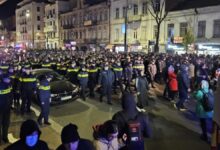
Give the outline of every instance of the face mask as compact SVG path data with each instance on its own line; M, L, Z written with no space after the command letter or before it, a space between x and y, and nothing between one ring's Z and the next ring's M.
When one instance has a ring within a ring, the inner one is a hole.
M36 145L38 141L38 135L29 135L31 136L27 136L26 139L26 145L30 147L32 147Z
M77 150L79 141L74 142L70 143L70 150Z
M72 64L72 67L75 67L75 64Z
M104 67L105 70L108 70L108 67Z
M82 71L86 71L86 69L82 69Z
M10 83L10 79L6 78L2 80L6 83Z
M122 64L118 63L116 64L119 66Z

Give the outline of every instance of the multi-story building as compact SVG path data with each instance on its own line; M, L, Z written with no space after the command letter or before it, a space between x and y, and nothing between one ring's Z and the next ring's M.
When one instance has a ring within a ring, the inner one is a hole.
M201 52L209 53L220 54L220 1L212 0L195 0L193 1L184 1L180 3L170 11L161 28L161 39L167 47L169 49L174 49L179 50L184 49L184 46L179 46L183 41L183 39L189 30L194 36L194 42L195 46L191 49L203 51ZM170 44L170 39L172 36L174 39L174 43ZM208 50L206 52L203 50Z
M62 43L60 43L60 13L63 13L70 10L71 6L69 0L55 0L45 6L45 15L44 19L45 25L44 29L46 46L47 49L54 49L62 47Z
M109 44L110 35L109 34L109 5L107 1L108 0L104 0L98 3L96 3L92 4L83 0L77 0L72 10L68 12L61 14L61 30L62 28L61 39L65 45L63 46L70 46L71 44L72 43L77 44L78 47L85 48L93 48L104 47Z
M22 2L18 3L16 10L16 34L17 44L22 44L22 45L27 47L28 48L45 48L45 44L44 27L44 15L45 9L44 11L45 4L44 0L23 0Z

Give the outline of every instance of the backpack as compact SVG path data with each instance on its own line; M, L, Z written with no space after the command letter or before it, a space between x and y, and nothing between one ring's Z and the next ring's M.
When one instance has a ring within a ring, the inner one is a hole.
M134 142L138 142L142 141L143 137L142 139L141 123L139 119L138 121L138 118L139 112L135 117L130 119L126 119L124 115L122 114L121 114L123 119L125 122L124 134L128 135L127 136L127 140L126 143Z
M202 105L204 109L205 112L209 112L213 110L214 108L214 96L211 92L205 93L202 91L203 92L203 96Z

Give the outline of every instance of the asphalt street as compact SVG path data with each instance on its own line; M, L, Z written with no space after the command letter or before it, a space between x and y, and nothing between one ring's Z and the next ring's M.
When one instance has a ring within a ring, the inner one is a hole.
M149 98L150 106L146 108L147 112L149 116L153 132L153 137L144 141L148 150L209 150L209 144L200 140L200 129L196 118L192 108L186 113L179 112L175 110L169 102L167 102L159 96L161 93L161 87L156 88L158 89L151 90L149 94ZM41 139L47 141L51 149L55 149L60 143L60 132L63 126L71 122L77 124L79 128L79 132L82 138L87 138L93 141L92 132L92 125L100 124L107 120L112 118L113 114L120 110L121 110L120 101L117 95L113 97L114 101L113 106L106 105L106 102L100 103L97 95L97 99L87 99L87 101L83 101L79 99L75 101L61 105L57 106L53 106L51 109L50 116L52 126L46 126L40 127L43 133ZM12 111L11 124L9 137L11 142L19 138L19 130L21 122L26 119L30 118L35 119L39 112L39 108L34 105L32 114L23 116L16 114L16 112ZM0 148L1 149L8 145L1 145ZM187 105L191 106L190 104Z

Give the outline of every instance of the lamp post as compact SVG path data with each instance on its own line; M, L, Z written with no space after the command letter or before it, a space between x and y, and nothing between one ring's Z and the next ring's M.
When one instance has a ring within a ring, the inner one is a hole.
M124 48L126 53L128 51L127 42L127 32L128 18L128 10L131 9L131 5L128 5L128 0L126 0L125 13L125 28L124 41Z

